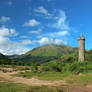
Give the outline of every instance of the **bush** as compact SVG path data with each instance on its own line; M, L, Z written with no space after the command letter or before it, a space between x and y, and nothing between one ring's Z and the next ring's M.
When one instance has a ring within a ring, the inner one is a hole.
M70 72L74 72L81 73L88 72L92 71L92 63L87 61L81 62L76 62L78 61L75 62L70 64L69 69Z
M66 62L52 61L51 62L43 64L40 66L40 70L43 72L44 71L45 72L49 71L60 72L67 72L80 73L87 73L92 71L92 62L84 61L85 62L80 62L76 61L71 63Z
M45 71L45 72L49 71L62 72L64 63L63 62L59 62L55 60L53 61L52 61L48 63L43 64L40 66L41 70L41 71Z

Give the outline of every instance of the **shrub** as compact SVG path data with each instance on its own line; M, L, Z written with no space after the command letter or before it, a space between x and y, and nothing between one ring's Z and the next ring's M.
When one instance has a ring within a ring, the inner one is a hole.
M70 72L76 72L81 73L88 72L92 70L92 63L87 61L83 61L85 62L75 62L70 64L69 69Z

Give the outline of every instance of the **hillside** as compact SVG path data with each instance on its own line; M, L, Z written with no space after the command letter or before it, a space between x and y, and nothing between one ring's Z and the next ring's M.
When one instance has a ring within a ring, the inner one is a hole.
M0 53L0 65L3 64L10 64L11 62L11 60L6 56Z
M47 45L43 46L40 47L36 48L35 48L31 51L27 52L25 55L39 56L62 56L62 55L70 53L70 54L77 51L77 48L70 47L65 45Z
M49 61L53 59L55 59L64 55L69 54L75 53L79 50L78 49L74 47L70 47L65 45L46 45L44 46L40 46L42 47L35 48L31 51L28 52L23 55L10 57L11 58L15 60L21 61L25 61L25 62L29 61L34 62L40 62Z

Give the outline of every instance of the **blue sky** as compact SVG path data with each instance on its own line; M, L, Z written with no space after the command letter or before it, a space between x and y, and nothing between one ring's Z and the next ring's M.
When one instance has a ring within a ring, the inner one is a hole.
M0 51L1 53L10 55L15 54L21 54L25 53L30 50L36 47L41 46L47 44L63 44L75 47L78 47L78 37L79 39L81 32L86 38L86 49L92 49L91 37L92 33L92 20L91 22L92 16L92 0L0 0Z

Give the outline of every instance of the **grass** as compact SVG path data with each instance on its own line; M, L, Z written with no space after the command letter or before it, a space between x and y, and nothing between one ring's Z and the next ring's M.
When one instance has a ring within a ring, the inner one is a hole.
M1 81L5 79L0 78L0 92L68 92L67 90L71 85L71 89L75 87L79 87L77 88L83 87L83 89L85 85L88 84L92 84L92 73L82 73L76 74L69 72L60 72L50 71L48 72L30 72L20 73L15 76L20 76L28 78L35 77L39 78L37 79L46 80L53 80L51 81L58 80L64 80L66 81L66 85L62 85L57 87L51 86L53 87L49 86L51 87L45 86L35 86L33 87L34 86L29 86L21 84L12 83L3 81Z
M27 92L66 92L65 86L60 87L62 86L56 87L52 87L43 86L39 87L32 87L32 88L27 90Z
M12 83L8 82L0 82L0 92L66 92L65 87L65 86L60 87L62 86L58 87L54 87L40 86L35 86L35 87L23 85L21 84Z
M28 87L20 84L16 84L7 82L0 82L0 92L26 92L23 90L27 90Z
M57 87L53 86L29 86L21 84L14 83L8 82L0 82L0 92L68 92L67 90L70 86L71 88L71 90L75 88L74 87L79 89L80 87L84 88L86 86L83 84L88 84L92 83L92 74L86 74L72 75L72 74L68 76L65 76L68 74L64 74L66 75L60 76L61 77L65 80L66 80L67 84L66 85L62 85ZM1 77L0 80L3 80ZM56 75L59 76L59 74ZM50 74L49 77L51 76ZM46 75L45 77L47 77ZM51 78L53 78L52 76ZM70 90L69 92L71 92Z
M13 76L19 76L28 78L35 77L36 77L41 80L52 80L50 81L59 80L65 80L69 85L69 83L72 84L76 84L74 83L79 84L84 84L82 85L87 84L91 84L92 82L92 74L90 73L81 73L76 75L72 73L68 72L63 73L59 72L46 72L38 73L30 72L26 72L24 73L20 73Z
M42 73L36 72L27 72L23 73L19 73L12 76L26 77L27 78L36 77L41 80L52 80L52 81L56 80L60 80L65 79L63 78L69 75L69 73L68 72L63 74L60 72L40 72Z
M67 90L70 86L72 90L74 87L80 88L80 87L84 88L86 84L92 84L92 74L84 74L74 75L72 74L68 76L66 76L67 74L64 75L60 76L59 79L61 76L61 80L63 77L64 81L65 79L67 83L66 85L62 85L57 87L53 86L29 86L21 84L12 83L8 82L0 82L0 92L69 92ZM49 75L49 78L51 76L51 78L58 78L54 76L53 75ZM47 76L43 77L46 79ZM61 74L56 74L58 76ZM46 75L48 75L47 73ZM2 81L2 78L1 79Z
M84 84L82 85L88 84L92 84L92 74L80 74L78 75L72 75L67 77L66 79L67 83L73 84L77 83L75 84Z

